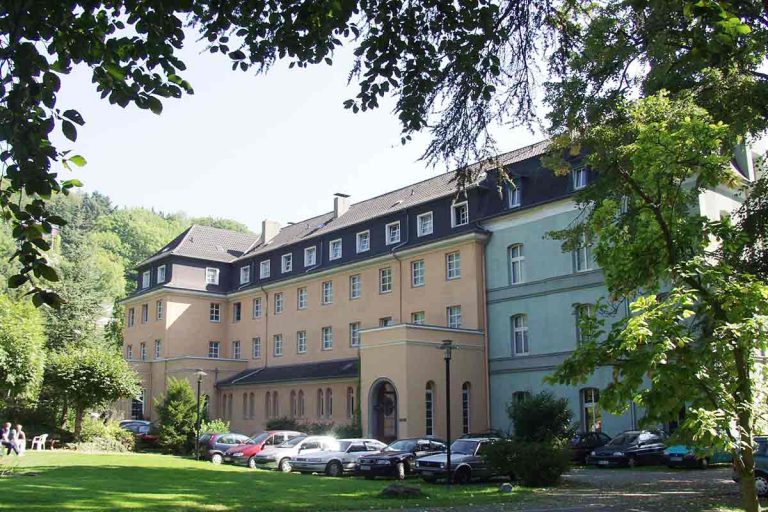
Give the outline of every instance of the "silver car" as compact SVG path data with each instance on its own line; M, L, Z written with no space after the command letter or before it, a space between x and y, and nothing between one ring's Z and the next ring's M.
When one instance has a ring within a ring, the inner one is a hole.
M337 440L329 436L300 436L289 440L278 446L265 449L253 457L254 467L262 469L277 469L283 472L288 472L292 471L291 458L299 455L318 452L336 446Z
M291 458L290 463L293 470L306 473L310 472L319 473L324 473L329 476L335 477L354 471L357 460L362 456L380 452L387 445L375 439L342 439L329 449L309 454L303 453Z
M451 469L454 482L462 484L474 479L490 478L496 476L484 455L484 450L498 439L495 438L468 438L454 441L451 446ZM428 482L433 482L439 478L444 478L448 475L447 466L447 453L441 453L434 455L423 457L416 460L416 472L420 473L423 479Z

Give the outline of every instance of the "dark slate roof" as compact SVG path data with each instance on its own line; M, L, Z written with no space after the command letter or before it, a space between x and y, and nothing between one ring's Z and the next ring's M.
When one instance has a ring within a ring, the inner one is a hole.
M236 386L269 383L288 382L357 377L359 372L359 359L350 359L327 361L290 365L265 367L246 370L219 382L217 386Z
M206 226L192 225L151 257L139 264L140 266L159 257L169 254L222 262L232 262L242 255L258 240L259 236L251 233L245 233Z

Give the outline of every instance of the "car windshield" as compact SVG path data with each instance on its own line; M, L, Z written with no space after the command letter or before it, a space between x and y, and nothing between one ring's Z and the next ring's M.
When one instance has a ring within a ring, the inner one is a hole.
M635 443L639 436L639 433L624 433L611 440L606 446L618 446L629 445Z
M294 447L306 439L306 436L299 436L284 442L278 447L283 448Z
M350 441L342 441L335 443L328 443L326 450L331 451L338 451L345 452L351 446L352 442Z
M452 453L471 455L475 453L478 445L478 441L458 440L451 445L451 449Z
M414 440L400 440L394 442L385 448L384 451L390 452L395 451L412 451L416 448L417 442Z
M267 439L270 435L268 432L264 432L251 438L246 441L246 444L258 444L262 442Z

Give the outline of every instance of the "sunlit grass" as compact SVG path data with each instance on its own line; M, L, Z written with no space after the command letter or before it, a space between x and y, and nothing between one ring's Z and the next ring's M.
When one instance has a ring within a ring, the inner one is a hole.
M177 457L152 454L130 454L104 455L61 452L28 452L24 458L6 457L3 464L18 464L12 476L0 479L0 510L29 511L51 511L68 510L87 511L120 510L189 511L216 511L257 510L261 512L278 511L306 511L380 509L408 507L479 504L516 501L527 490L516 488L510 495L497 492L498 483L481 483L454 487L426 484L417 479L409 479L406 484L420 487L425 497L401 500L380 498L377 494L392 481L369 481L350 477L338 478L259 471L224 465L220 466Z

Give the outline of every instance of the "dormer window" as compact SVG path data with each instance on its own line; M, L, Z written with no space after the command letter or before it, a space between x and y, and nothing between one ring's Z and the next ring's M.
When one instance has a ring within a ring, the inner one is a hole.
M166 265L160 265L157 269L157 283L159 284L165 282L166 278Z
M270 260L267 260L260 262L260 271L259 275L260 279L262 279L269 278L271 269L270 268Z
M329 260L334 260L342 258L342 239L337 239L329 242Z
M240 270L240 283L241 285L246 284L250 282L250 265L246 265L248 266L241 267Z
M371 231L367 230L356 234L356 252L360 253L368 251L370 248L370 232Z
M573 184L574 190L578 190L582 189L586 187L588 183L588 172L586 168L582 167L578 168L572 170Z
M206 270L206 284L210 284L217 285L219 284L219 269L217 268L208 267Z
M451 208L451 217L452 227L456 227L468 224L469 220L469 215L468 204L467 200L459 203L454 203Z
M284 273L290 272L292 269L292 254L288 253L290 254L286 254L282 255L281 260L281 272Z
M386 244L391 245L400 242L400 223L401 222L397 221L392 223L387 224L385 228Z
M312 246L304 249L304 267L308 267L316 265L316 247Z
M142 288L148 288L150 285L150 280L151 272L148 270L143 272L142 277Z
M508 196L508 208L517 208L521 206L522 202L522 180L519 178L514 178L507 184Z
M417 216L417 235L420 237L428 235L433 233L433 212L427 212Z

